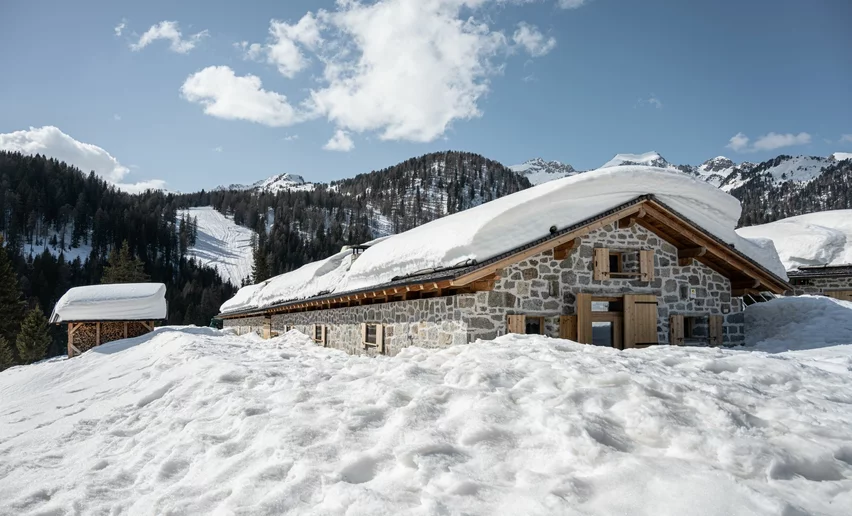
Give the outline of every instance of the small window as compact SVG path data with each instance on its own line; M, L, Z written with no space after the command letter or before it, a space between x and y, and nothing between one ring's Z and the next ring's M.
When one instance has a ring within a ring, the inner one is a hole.
M536 316L525 316L525 334L532 335L540 334L544 334L544 317Z
M709 331L708 316L686 316L684 319L684 338L688 340L703 340L709 338Z
M611 251L609 255L609 269L610 273L618 273L623 272L623 253L619 252Z
M315 342L322 342L323 340L324 326L322 325L315 325L314 328L314 338Z
M366 332L365 341L367 344L376 345L377 343L377 324L366 324Z

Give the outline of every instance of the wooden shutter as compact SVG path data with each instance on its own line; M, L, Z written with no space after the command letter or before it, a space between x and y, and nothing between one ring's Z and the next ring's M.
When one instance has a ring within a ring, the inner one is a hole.
M361 337L362 345L366 347L367 343L367 324L365 323L361 323Z
M577 342L585 344L592 344L593 340L592 325L591 298L591 294L585 293L578 293L576 296L577 335Z
M376 324L376 344L378 353L383 354L385 353L384 337L383 326L382 324Z
M508 333L525 334L526 330L525 325L525 315L508 315Z
M624 348L643 347L658 344L657 321L657 300L655 295L635 295L625 294L624 299Z
M680 346L684 345L684 315L670 315L670 340L668 344Z
M708 317L709 325L709 340L711 346L723 346L724 319L722 315L711 315Z
M577 341L577 315L564 315L560 317L559 338L568 340Z
M327 326L323 325L321 331L322 332L321 337L321 341L324 347L327 346Z
M596 281L602 281L610 278L609 257L609 248L594 248L593 275L593 279Z
M654 250L639 250L640 280L649 282L655 280L654 259Z

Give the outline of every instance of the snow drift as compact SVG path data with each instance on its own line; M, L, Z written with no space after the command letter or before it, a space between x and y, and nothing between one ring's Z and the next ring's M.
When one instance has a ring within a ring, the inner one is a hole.
M548 235L552 225L560 229L573 225L646 194L652 194L702 228L785 279L786 274L773 248L762 246L738 235L734 230L741 212L739 201L709 184L675 171L639 166L624 166L601 169L545 183L434 221L375 243L344 271L336 267L320 268L334 274L334 280L326 281L311 270L297 270L293 279L281 280L285 283L297 283L308 277L308 283L295 290L285 289L265 297L264 292L271 284L253 290L253 294L239 296L243 303L227 302L220 308L223 313L268 306L271 300L282 302L310 297L323 292L343 292L367 288L421 271L454 266L470 260L482 261Z
M166 287L161 283L131 283L127 284L115 284L75 287L67 291L56 304L50 318L50 323L59 323L67 321L150 320L166 319L167 313L167 304L165 299Z
M742 236L750 239L763 238L772 240L783 264L787 270L793 270L800 266L827 265L842 265L852 263L852 209L817 212L793 217L766 224L741 228L736 231Z
M732 350L664 347L624 352L535 336L512 336L441 350L408 349L396 357L356 357L314 345L297 331L268 341L205 329L160 328L147 336L105 344L75 359L14 368L0 374L0 514L226 514L415 514L738 515L847 514L852 504L852 346L772 355Z
M793 297L778 298L769 302L754 304L746 308L747 344L754 346L758 349L772 352L805 349L852 343L852 303L821 296L799 296Z

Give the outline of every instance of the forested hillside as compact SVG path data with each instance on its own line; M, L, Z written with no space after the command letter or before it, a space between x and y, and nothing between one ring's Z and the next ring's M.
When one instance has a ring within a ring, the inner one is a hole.
M144 273L153 281L165 283L168 287L169 323L207 325L223 301L234 294L234 286L224 283L213 269L197 266L194 261L186 259L186 251L193 239L192 220L178 225L177 210L185 205L182 197L153 191L138 195L130 195L119 191L93 174L86 175L77 169L44 157L0 152L0 232L4 238L5 250L17 275L22 298L30 308L38 306L48 315L61 295L74 286L100 283L111 251L126 241L130 253L144 263ZM60 348L61 332L54 327L55 351Z
M181 196L182 201L194 206L210 205L223 213L234 216L234 221L255 230L259 234L256 249L254 282L291 270L308 262L329 256L345 245L362 243L378 237L400 232L441 217L529 187L530 181L500 164L473 153L449 151L429 154L408 160L395 166L327 184L314 184L312 190L296 189L271 192L262 189L216 190Z

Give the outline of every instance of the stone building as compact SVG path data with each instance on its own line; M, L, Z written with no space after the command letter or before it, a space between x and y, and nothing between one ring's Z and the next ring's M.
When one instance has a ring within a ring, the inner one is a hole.
M137 283L133 284L116 284L75 287L64 294L57 303L50 318L52 324L67 324L68 338L67 350L69 358L76 356L97 346L116 340L144 335L154 329L156 322L167 318L166 287L161 283Z
M852 264L840 265L802 266L787 272L793 288L791 292L794 295L823 295L846 301L852 301Z
M334 270L336 284L324 283L322 292L303 288L316 280L299 270L274 280L289 286L276 291L275 282L252 286L237 296L241 301L223 305L223 324L240 332L257 332L267 337L294 329L310 336L320 345L342 349L349 353L395 354L407 346L442 347L495 337L507 333L533 333L622 349L661 344L688 345L736 345L745 341L742 295L767 291L778 294L790 289L776 256L773 271L739 249L750 242L726 242L677 211L653 194L643 194L618 205L597 205L591 215L561 228L552 225L545 235L515 246L508 231L504 248L482 260L416 271L360 288L349 288L344 278L364 258L347 249L327 263L310 264L311 271ZM521 224L534 218L535 208L521 213L516 207L511 218ZM416 229L389 239L397 247L419 235ZM466 211L446 217L447 225L465 222ZM266 304L243 301L267 290ZM400 253L391 244L383 245L384 253ZM362 252L364 257L381 246L383 242Z

